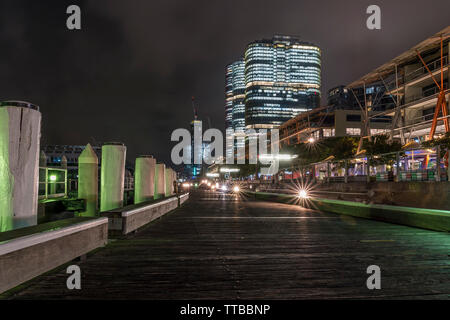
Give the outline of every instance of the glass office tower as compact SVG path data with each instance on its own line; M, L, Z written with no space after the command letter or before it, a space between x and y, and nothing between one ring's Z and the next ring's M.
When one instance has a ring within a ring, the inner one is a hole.
M320 48L312 44L301 42L297 39L287 36L276 36L270 40L261 40L250 43L245 52L245 128L276 128L281 124L302 112L310 110L320 105L321 69L321 53Z
M245 84L244 75L245 65L243 60L239 60L232 64L232 82L233 102L232 106L233 122L233 127L235 131L241 130L245 130L245 106L244 102L245 94Z
M232 129L233 127L233 117L232 113L233 103L233 98L232 77L233 73L232 72L232 64L230 64L226 66L226 75L225 94L226 98L225 103L225 129Z
M235 136L244 135L245 125L245 106L244 102L245 94L245 77L244 73L245 67L244 59L240 59L227 66L226 77L226 129L233 129L234 134ZM237 139L234 143L235 147L243 146L243 141L240 139L238 143ZM227 157L229 152L233 152L227 148Z
M245 86L244 73L245 67L244 60L241 59L230 64L226 68L226 104L225 108L226 112L226 129L243 130L245 129L245 106L244 102L245 94Z

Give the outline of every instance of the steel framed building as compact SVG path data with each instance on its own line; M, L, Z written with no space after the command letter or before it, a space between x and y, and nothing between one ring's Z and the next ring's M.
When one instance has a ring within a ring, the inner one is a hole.
M364 115L364 122L367 129L372 121L390 115L393 119L391 127L380 133L387 133L393 138L399 138L403 144L413 140L418 142L432 138L436 135L441 135L449 131L448 114L448 102L450 94L449 85L450 76L449 71L449 62L450 58L449 47L450 25L422 42L362 77L347 86L348 90L353 91L357 88L378 85L385 87L384 95L391 98L394 104L393 108L369 114L372 107L364 98L358 100ZM370 130L366 130L366 137L370 136Z

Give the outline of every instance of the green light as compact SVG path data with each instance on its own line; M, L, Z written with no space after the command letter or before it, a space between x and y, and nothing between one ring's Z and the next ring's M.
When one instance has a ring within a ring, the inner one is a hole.
M13 193L14 177L10 171L9 156L9 116L7 108L0 108L0 232L13 229Z
M49 178L49 180L53 182L57 180L57 176L55 175L51 175Z

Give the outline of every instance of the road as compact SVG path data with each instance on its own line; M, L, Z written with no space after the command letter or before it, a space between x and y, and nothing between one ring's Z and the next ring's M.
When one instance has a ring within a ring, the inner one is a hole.
M84 261L77 262L82 272L81 290L67 290L66 284L67 275L64 268L46 274L25 285L9 298L18 299L303 299L383 298L388 299L450 299L450 234L314 211L291 205L256 201L242 197L226 197L215 194L197 192L180 208L152 223L136 234L125 239L111 241L107 246L93 253ZM366 270L369 265L378 265L381 269L381 290L369 290L366 285L367 275Z

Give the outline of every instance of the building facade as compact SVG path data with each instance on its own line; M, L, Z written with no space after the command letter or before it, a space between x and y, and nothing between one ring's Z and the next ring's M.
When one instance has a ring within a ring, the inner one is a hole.
M321 69L321 52L319 48L312 44L301 42L297 39L287 36L276 36L270 40L261 40L250 43L247 47L245 53L245 127L251 129L267 128L277 128L284 122L301 113L320 106Z
M232 64L230 64L226 66L226 73L225 94L225 128L226 130L233 129L233 115L232 111L233 105L233 86L232 88L233 71Z
M321 52L318 46L308 43L302 42L298 39L288 36L275 36L271 39L254 41L247 46L243 59L238 60L226 66L226 86L225 123L226 129L242 130L247 129L263 129L278 128L281 124L302 112L308 111L320 105L321 91Z
M245 97L245 73L244 75L245 65L244 60L240 59L232 64L232 91L233 95L232 112L232 119L233 129L236 131L240 131L245 130L245 105L244 101Z
M351 137L359 137L363 134L364 126L363 121L364 115L362 110L352 109L339 109L332 106L323 106L313 110L300 114L284 123L280 126L280 146L294 145L311 141L315 142L325 138L350 136ZM370 134L375 135L384 132L390 128L392 120L390 116L382 119L370 119ZM371 111L369 115L374 114Z

